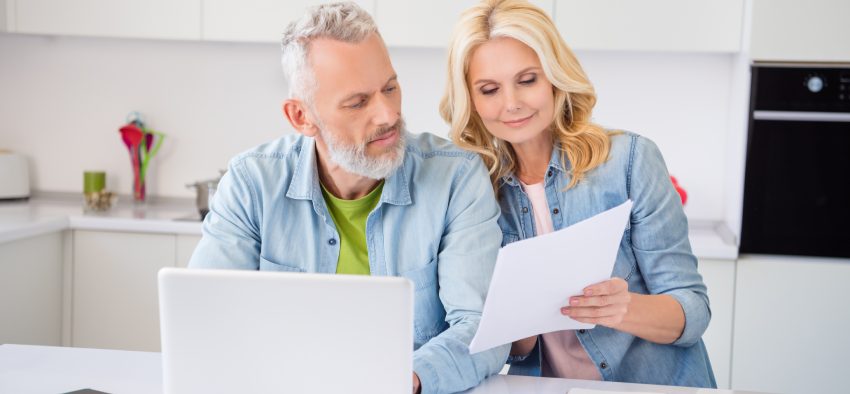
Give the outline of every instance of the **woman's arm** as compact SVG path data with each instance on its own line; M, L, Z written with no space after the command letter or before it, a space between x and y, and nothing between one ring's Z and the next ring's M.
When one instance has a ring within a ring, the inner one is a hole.
M649 341L662 344L672 343L681 336L685 323L685 317L681 306L673 297L666 295L646 295L628 292L627 282L619 277L584 288L584 295L570 298L570 305L561 309L563 314L581 322L601 325L625 332ZM512 354L518 343L523 341L517 341L512 348Z
M668 344L675 342L681 335L685 325L685 317L681 305L670 295L654 295L632 294L632 300L628 312L621 323L613 328L655 343Z

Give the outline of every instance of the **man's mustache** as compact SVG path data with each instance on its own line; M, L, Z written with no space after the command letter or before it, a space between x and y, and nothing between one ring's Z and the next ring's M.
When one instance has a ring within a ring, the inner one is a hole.
M400 118L396 123L390 126L386 126L380 127L372 134L368 140L372 141L383 138L386 135L395 131L401 131L404 126L404 121Z

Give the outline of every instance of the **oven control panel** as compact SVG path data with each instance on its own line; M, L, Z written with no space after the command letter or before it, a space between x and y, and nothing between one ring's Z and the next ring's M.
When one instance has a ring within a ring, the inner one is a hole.
M845 66L828 64L815 66L778 65L774 66L757 65L753 67L753 77L757 82L753 94L753 102L757 104L755 110L834 112L850 112L850 64Z

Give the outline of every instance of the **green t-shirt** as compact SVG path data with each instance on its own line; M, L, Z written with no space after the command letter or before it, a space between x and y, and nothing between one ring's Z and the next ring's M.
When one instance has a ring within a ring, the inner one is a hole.
M340 239L340 251L336 273L341 274L353 274L370 275L370 269L366 239L366 223L368 215L372 211L379 201L384 183L382 181L376 188L364 197L354 200L346 200L335 197L322 185L322 192L329 211L336 226Z

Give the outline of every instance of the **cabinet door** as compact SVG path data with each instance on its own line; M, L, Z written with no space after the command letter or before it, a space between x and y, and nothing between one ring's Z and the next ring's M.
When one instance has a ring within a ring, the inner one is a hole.
M13 0L0 0L0 32L5 32L9 30L12 24L8 23L7 17L14 14L11 9Z
M761 256L742 256L738 261L737 270L732 383L734 389L770 392L831 393L847 392L846 374L850 369L850 341L848 337L850 326L847 285L850 281L850 260L797 257Z
M788 61L828 61L843 62L850 61L850 6L850 1L842 0L753 0L753 15L751 39L751 52L753 60Z
M375 15L382 35L388 46L447 48L454 27L462 11L479 2L478 0L444 0L424 1L402 0L376 0L376 6ZM532 0L531 2L546 10L551 16L554 0Z
M15 32L23 33L141 38L158 38L196 40L200 38L200 0L6 0L15 1L16 13Z
M270 42L280 42L283 31L289 23L302 15L307 7L330 2L334 2L329 0L294 0L290 1L270 0L203 0L203 8L202 22L203 29L202 36L203 40ZM369 12L374 14L374 0L357 0L358 4Z
M74 238L73 302L72 329L72 346L147 351L159 351L160 345L157 282L157 273L160 268L175 265L175 235L125 233L117 232L75 231Z
M62 235L58 232L0 244L0 343L60 346L62 337Z
M176 267L186 268L193 252L202 237L198 235L187 235L181 234L177 235L176 252Z
M718 388L725 389L730 387L731 360L735 281L735 260L700 260L698 269L707 287L712 314L710 323L703 337L717 382Z
M561 34L573 49L584 50L625 50L693 52L739 52L743 22L744 0L558 0L555 5L556 22Z

